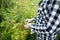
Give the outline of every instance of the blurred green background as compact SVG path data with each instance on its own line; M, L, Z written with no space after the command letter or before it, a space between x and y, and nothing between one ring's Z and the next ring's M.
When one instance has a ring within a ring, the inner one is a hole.
M27 18L31 18L35 17L37 12L38 6L38 4L40 0L0 0L0 40L35 40L36 36L35 32L34 34L30 34L30 29L26 29L24 28L25 22L25 21ZM60 35L58 35L56 39L56 40L60 40Z

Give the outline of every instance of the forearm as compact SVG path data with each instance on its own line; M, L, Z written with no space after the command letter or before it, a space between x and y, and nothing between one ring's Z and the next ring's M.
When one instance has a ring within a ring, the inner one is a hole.
M31 21L34 21L35 18L31 18Z
M32 18L30 20L32 21L36 21L36 17Z

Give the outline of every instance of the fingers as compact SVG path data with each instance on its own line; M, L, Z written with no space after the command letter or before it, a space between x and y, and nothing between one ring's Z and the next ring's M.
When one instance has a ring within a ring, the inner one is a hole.
M24 26L27 30L30 26L30 22L31 20L30 19L26 19L26 24Z
M26 23L29 21L27 18Z
M30 21L30 19L26 19L26 23L29 23Z
M27 25L24 25L25 28L28 29Z
M30 27L30 23L27 23L27 24L23 26L27 29Z

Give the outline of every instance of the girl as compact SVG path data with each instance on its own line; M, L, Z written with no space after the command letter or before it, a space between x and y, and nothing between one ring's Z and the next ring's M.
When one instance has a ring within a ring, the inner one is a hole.
M37 33L36 40L55 40L57 33L58 30L60 30L60 1L58 0L41 0L39 4L38 12L37 16L31 19L27 19L26 22L25 28L29 28L30 26L31 30L31 34L35 32ZM35 21L35 23L34 24L30 24L31 21Z

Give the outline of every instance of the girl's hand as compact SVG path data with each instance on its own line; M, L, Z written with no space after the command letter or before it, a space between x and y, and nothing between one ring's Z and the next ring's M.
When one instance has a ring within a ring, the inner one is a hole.
M30 27L30 23L25 23L27 24L23 26L27 29Z
M30 27L30 24L31 26L30 22L33 21L33 17L32 19L26 19L26 25L23 26L27 29Z

